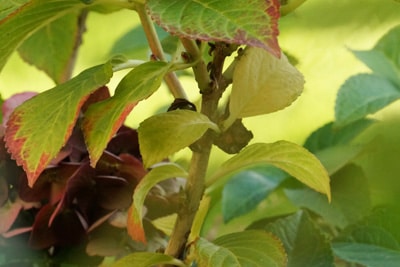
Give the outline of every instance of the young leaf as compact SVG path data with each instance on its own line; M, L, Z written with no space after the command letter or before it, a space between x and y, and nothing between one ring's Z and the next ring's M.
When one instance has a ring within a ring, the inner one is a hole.
M170 178L177 177L187 177L187 172L177 165L176 164L168 163L156 167L149 172L140 182L135 189L133 196L133 202L128 215L128 232L133 239L138 241L145 242L146 240L145 236L142 222L143 212L143 204L148 193L153 186L162 181Z
M247 147L230 159L222 164L220 168L210 178L211 181L215 181L225 176L224 182L227 176L236 173L244 169L255 166L265 164L270 164L283 170L311 188L326 195L327 195L329 201L331 199L330 192L329 177L327 172L315 156L302 147L286 141L280 141L268 144L260 143L254 144Z
M78 35L78 13L74 12L62 17L48 24L40 29L31 36L20 46L18 50L22 58L26 61L34 65L38 68L44 71L53 79L56 84L59 84L67 80L70 74L70 60L73 55ZM43 52L44 48L46 52L46 56L43 56Z
M101 86L107 83L112 76L112 68L110 63L90 68L67 82L34 97L28 100L21 105L17 107L11 115L7 124L5 139L8 149L16 160L18 164L23 166L28 178L29 184L32 187L39 175L65 144L71 134L74 125L79 113L81 107L91 93Z
M168 255L163 254L159 253L143 252L136 252L124 257L110 266L113 267L123 267L127 266L144 267L150 267L162 264L175 265L173 266L187 267L183 262Z
M82 128L90 156L92 166L95 166L111 138L121 126L125 119L138 102L148 97L158 89L164 76L170 67L167 63L154 61L145 63L135 68L124 77L116 88L114 96L106 100L91 105L85 113Z
M26 38L40 28L65 15L69 13L74 12L86 7L86 5L80 1L72 0L59 0L47 1L33 0L28 3L20 7L17 11L12 13L4 19L0 21L0 46L0 70L3 68L8 58L11 54L22 42Z
M333 257L329 242L326 236L324 236L311 219L307 212L300 211L292 215L276 220L275 222L266 224L263 228L263 230L269 231L278 237L282 241L288 255L288 267L305 266L322 266L326 267L333 266Z
M229 43L242 44L259 47L265 49L277 57L280 57L280 50L277 39L278 32L277 23L279 16L279 0L253 1L242 0L228 1L194 0L183 1L179 0L161 1L163 0L147 0L147 7L153 19L162 27L172 34L191 39L197 39L207 41L221 41Z
M270 54L261 49L252 47L247 47L234 68L232 91L229 104L230 116L230 120L270 113L284 108L290 105L302 92L304 83L304 79L301 73L289 63L284 53L280 59L274 57Z
M360 74L351 77L343 84L339 90L336 101L335 111L336 123L339 126L343 126L362 118L369 114L374 113L400 98L400 91L393 83L382 77L371 74Z
M264 231L250 230L222 236L216 239L213 243L209 242L202 238L198 239L194 247L194 255L199 267L206 267L210 266L217 267L222 267L226 266L237 267L245 266L264 267L275 266L273 267L286 266L286 261L287 261L285 252L281 242L274 236Z
M260 167L249 169L241 172L233 176L225 185L222 194L222 209L224 221L227 222L241 215L248 213L253 209L275 189L279 186L281 182L285 180L288 176L286 173L275 167L268 165Z
M138 129L139 137L139 142L144 164L147 167L160 161L174 153L190 145L197 140L210 128L216 131L219 131L218 126L212 122L204 115L200 113L188 110L174 110L169 112L153 116L147 119L141 123Z

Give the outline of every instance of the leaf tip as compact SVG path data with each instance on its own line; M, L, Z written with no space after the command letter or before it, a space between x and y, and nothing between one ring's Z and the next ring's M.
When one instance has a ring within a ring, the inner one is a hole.
M129 236L134 240L146 244L147 242L145 235L144 229L142 223L141 218L139 218L137 213L133 205L128 209L128 214L127 229Z

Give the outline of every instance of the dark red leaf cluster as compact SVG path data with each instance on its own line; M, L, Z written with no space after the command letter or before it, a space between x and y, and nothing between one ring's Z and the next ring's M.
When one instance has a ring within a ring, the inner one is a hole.
M164 181L151 190L145 202L146 208L145 229L150 241L145 248L131 240L126 233L126 213L131 204L134 189L147 172L142 163L139 148L137 131L127 126L121 126L104 151L95 168L91 167L88 153L80 126L80 117L66 144L41 174L33 187L29 187L27 178L22 168L18 166L6 150L3 138L5 121L13 109L34 94L29 93L17 95L3 102L3 123L0 127L0 250L9 248L15 238L23 237L30 249L55 252L69 248L82 247L84 255L118 256L127 253L127 247L131 250L155 250L166 244L165 235L151 224L152 219L168 215L176 211L179 201L179 191L182 184L176 179ZM82 108L83 113L89 105L110 97L107 87L102 87L92 94Z
M91 234L107 229L113 232L117 231L121 236L126 230L109 222L120 212L126 211L131 204L134 189L138 183L147 172L143 167L139 150L137 131L126 126L122 126L111 140L95 168L90 167L89 157L78 121L68 142L56 157L40 176L32 188L28 186L27 178L21 167L17 166L8 153L3 139L5 122L0 127L0 249L11 243L13 238L24 235L28 238L27 242L32 249L42 249L57 248L91 242ZM5 101L3 107L4 119L18 105L32 95L17 96ZM95 102L109 96L102 87L99 91L102 95L89 98L88 102Z

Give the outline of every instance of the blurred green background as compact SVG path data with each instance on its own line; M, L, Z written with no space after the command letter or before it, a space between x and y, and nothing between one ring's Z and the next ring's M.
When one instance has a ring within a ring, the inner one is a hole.
M281 47L298 61L297 68L304 74L306 82L304 93L294 104L284 110L271 114L245 119L244 123L254 134L253 142L271 142L282 139L302 144L310 133L324 124L334 119L334 104L337 91L342 83L353 74L370 71L353 56L350 50L366 50L371 48L381 36L394 26L400 24L400 4L392 0L308 0L293 13L281 19L279 40ZM75 71L75 75L84 69L104 62L110 58L110 51L114 43L128 31L138 24L138 18L133 11L122 11L107 15L90 12L87 23L87 31L84 36L84 43L80 50ZM43 91L54 86L51 80L42 72L23 62L18 55L14 53L0 76L0 93L4 99L17 92L30 91ZM152 97L137 106L129 117L127 124L137 127L142 120L173 101L173 100L164 86ZM400 103L394 103L373 116L391 123L399 114ZM190 77L182 77L184 86L187 90L191 100L195 102L199 98L197 86ZM226 156L216 148L212 156L210 170L215 169ZM396 143L396 128L383 124L372 131L388 131ZM113 90L125 72L117 72L108 86ZM188 150L177 154L176 159L185 158L188 154ZM389 146L390 151L397 153L396 146ZM386 150L381 154L387 156Z

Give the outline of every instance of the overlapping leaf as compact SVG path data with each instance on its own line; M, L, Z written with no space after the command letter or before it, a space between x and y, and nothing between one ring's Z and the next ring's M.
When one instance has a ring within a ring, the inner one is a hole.
M0 47L0 70L3 68L8 58L11 54L22 42L26 38L40 28L67 14L81 9L85 7L84 2L73 0L59 0L49 1L33 0L19 8L18 11L11 14L0 22Z
M252 210L275 189L289 176L286 173L275 167L269 165L263 166L243 171L233 176L225 185L222 194L222 210L225 223L234 218L247 213Z
M248 47L238 61L235 67L233 78L232 92L229 103L230 117L227 121L232 121L237 118L247 117L265 114L280 110L290 105L302 92L304 83L304 79L301 73L289 63L285 55L279 59L274 57L269 53L261 49L252 47Z
M311 219L307 213L303 211L300 211L292 215L276 220L275 222L264 225L263 229L271 232L278 237L283 243L288 255L288 267L307 266L316 266L333 267L333 257L329 242L326 236L324 236Z
M78 36L78 12L73 12L62 17L48 24L40 29L31 36L20 46L18 51L24 60L34 65L38 68L44 71L58 84L59 84L67 80L71 74L70 62L74 52ZM43 56L44 49L46 52L46 56Z
M190 145L197 140L210 128L216 131L219 131L218 126L212 122L204 115L200 113L188 110L175 110L169 112L153 116L147 119L141 123L138 130L139 134L139 142L144 164L147 167L160 161L174 153Z
M392 267L396 267L400 261L400 249L398 225L399 221L398 208L388 209L384 208L375 210L371 217L367 218L367 220L351 227L344 232L343 235L333 242L332 247L335 254L342 259L351 262L357 263L365 266L378 267L383 266Z
M110 63L106 63L86 70L74 78L65 83L36 96L30 99L20 106L16 108L10 117L7 126L5 139L8 149L16 160L19 165L22 165L27 175L30 187L33 185L40 174L49 163L57 154L70 136L81 107L90 94L98 88L107 83L112 76L112 68Z
M300 207L304 207L322 216L325 220L331 224L342 229L350 224L354 223L359 220L369 212L371 207L370 194L367 180L361 169L353 165L348 165L332 176L331 186L332 190L332 202L330 203L320 194L309 189L305 188L289 188L285 189L287 196L291 199L294 204Z
M143 213L143 204L148 193L151 188L158 183L164 180L175 177L187 177L187 172L177 165L173 164L163 164L152 169L141 181L135 189L133 196L133 203L129 211L128 218L128 232L133 239L142 242L146 242L142 221Z
M113 97L90 106L86 112L83 123L83 131L91 160L91 165L95 166L103 151L106 147L108 142L122 124L127 116L138 102L148 97L158 89L164 76L171 66L164 62L148 62L135 68L124 77L117 87Z
M152 18L161 26L171 33L191 39L198 39L206 41L221 41L230 43L243 44L259 47L267 50L277 57L280 57L280 49L277 40L278 30L277 25L277 21L279 17L279 0L253 1L242 0L228 1L196 0L183 1L179 0L161 1L163 0L148 0L146 4Z
M315 156L302 147L286 141L280 141L268 144L258 143L247 147L230 159L222 164L220 168L210 177L211 181L220 180L219 183L225 182L229 175L236 173L247 168L263 164L270 164L283 170L311 188L326 195L330 201L330 187L328 174L322 165ZM226 178L221 180L222 177Z
M231 234L220 237L211 243L201 238L195 243L194 250L194 254L199 267L206 267L210 266L217 267L223 267L227 266L236 267L248 266L263 267L273 267L286 266L286 254L281 242L275 237L267 232L255 230L250 230Z
M363 119L354 122L344 127L340 127L336 128L333 122L328 123L315 131L308 137L304 144L305 148L314 153L321 150L331 147L339 145L347 145L352 141L360 134L376 121L369 119Z

